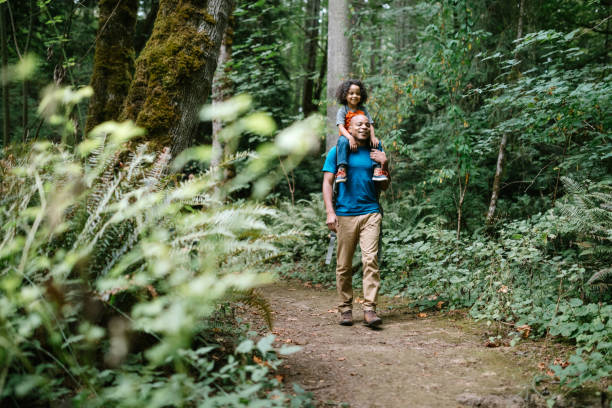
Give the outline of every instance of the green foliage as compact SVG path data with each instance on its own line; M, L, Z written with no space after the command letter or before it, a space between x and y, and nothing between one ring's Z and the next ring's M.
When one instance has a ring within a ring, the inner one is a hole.
M279 247L283 255L278 270L282 276L311 281L316 284L320 283L329 286L335 284L335 261L330 265L325 265L325 256L330 238L330 234L324 222L326 215L321 195L311 194L311 200L299 200L294 206L286 202L281 203L280 211L283 215L277 218L274 226L275 232L284 234L285 239L279 242Z
M611 226L607 201L588 201L586 197L609 198L608 186L598 186L573 198L568 196L562 208L503 225L495 237L479 233L457 240L455 232L444 228L444 220L435 214L433 207L405 202L385 203L381 272L382 280L381 293L390 296L401 295L412 300L414 306L424 309L435 308L469 308L472 318L493 321L502 321L514 328L515 342L521 338L519 327L529 327L532 336L551 336L575 344L576 352L567 367L553 366L563 385L573 388L606 377L612 366L612 357L609 353L612 317L610 293L590 282L609 279L609 272L597 272L609 259L611 244L608 234ZM288 224L301 227L297 245L287 244L296 248L288 255L297 263L280 266L282 275L333 285L335 276L333 266L322 265L328 241L320 197L314 196L310 203L303 201L297 206L282 208L286 214L281 230ZM598 242L602 249L584 254L582 242L576 242L581 232L605 231L605 239ZM595 218L581 217L579 224L570 220L575 212L594 212L599 214L599 208L607 212Z
M101 124L72 152L63 145L40 142L5 156L0 165L0 227L3 233L0 248L0 401L22 405L47 404L59 400L79 406L160 406L194 404L205 406L282 406L291 398L280 392L278 383L270 374L278 363L278 355L297 351L293 349L273 350L271 337L260 340L256 350L204 341L204 326L220 305L239 293L243 302L271 313L268 306L252 288L271 279L271 275L261 272L260 263L278 254L266 220L275 217L277 212L249 200L233 202L228 195L246 182L258 185L254 193L269 191L275 179L271 178L279 156L294 166L308 150L309 137L318 137L303 130L317 128L312 122L297 124L280 134L278 144L261 146L259 154L246 155L245 164L250 173L221 184L214 170L185 177L168 170L181 167L186 155L192 160L207 160L209 149L193 148L172 161L167 148L158 153L133 140L143 132L130 122ZM237 115L228 125L254 132L263 125L248 116ZM56 105L81 98L85 94L67 89L49 95ZM307 404L308 397L301 395L295 405Z

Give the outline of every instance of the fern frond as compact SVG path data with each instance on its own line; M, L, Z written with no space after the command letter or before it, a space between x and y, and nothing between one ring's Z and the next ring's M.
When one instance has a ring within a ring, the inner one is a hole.
M597 272L591 276L587 283L591 285L599 284L612 285L612 268L605 268L607 269L602 269Z
M144 186L148 187L149 191L157 191L160 185L160 182L165 172L168 168L169 163L171 158L170 149L171 148L165 147L160 154L159 154L152 167L147 171L145 176L142 181Z
M269 302L258 289L250 289L245 291L232 290L229 296L231 301L239 302L249 306L259 311L261 314L269 330L273 330L273 323L272 308Z

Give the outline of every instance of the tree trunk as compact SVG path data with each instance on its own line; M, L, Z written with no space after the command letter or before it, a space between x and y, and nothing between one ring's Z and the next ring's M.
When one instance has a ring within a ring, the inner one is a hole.
M499 150L496 169L492 190L492 194L489 207L487 214L486 221L487 224L491 224L496 210L497 201L499 196L500 186L501 177L503 172L503 166L505 155L505 149L508 137L506 132L504 133L501 140Z
M486 223L490 225L493 221L499 196L500 187L505 155L505 151L508 135L504 133L500 142L497 162L493 185L491 198L486 218ZM525 0L520 0L518 21L517 26L517 40L523 37L523 28L524 12ZM515 54L515 60L517 57Z
M313 102L314 77L316 68L317 50L319 30L319 22L320 0L308 0L305 26L306 30L305 53L306 57L305 66L305 70L306 76L304 80L302 96L302 110L305 116L317 110Z
M95 50L93 71L90 84L95 92L90 101L86 127L86 133L97 125L108 120L117 120L121 112L124 100L128 93L134 67L134 53L133 40L138 8L138 0L101 0L99 7L99 25L97 33Z
M23 129L22 138L23 143L25 143L29 132L28 125L29 119L28 115L29 109L28 99L29 89L29 82L27 78L24 78L22 85L22 125ZM27 56L29 51L29 47L32 35L32 29L34 17L32 0L28 1L29 7L28 32L26 39L26 42L24 48L23 55Z
M326 141L326 151L329 151L336 144L338 137L338 132L336 124L336 114L339 107L335 101L335 93L340 83L344 80L348 79L351 69L352 51L352 44L350 38L346 33L349 28L350 20L348 0L334 0L329 2L328 11L328 41L327 64L327 113L328 129Z
M319 101L321 98L321 94L324 84L324 78L326 77L327 61L327 39L325 43L324 51L321 64L320 64L318 77L314 88L313 99Z
M135 74L120 118L134 120L137 124L147 130L147 139L152 141L157 147L170 146L173 154L178 153L189 146L194 139L199 121L198 112L210 94L213 75L217 64L219 49L233 4L233 0L161 0L158 13L151 37L136 62Z
M225 66L232 59L232 49L234 30L234 18L230 17L220 49L217 65L217 69L213 78L213 106L226 100L231 94L233 86L228 74L230 68ZM211 161L211 166L218 166L226 153L226 147L219 139L219 134L222 129L222 121L215 119L212 124L212 147L213 153Z
M6 76L6 72L4 69L8 64L8 48L6 30L5 9L8 5L4 4L0 4L0 34L2 66L2 76L1 80L2 84L3 118L3 147L6 147L10 141L10 137L9 133L10 129L10 115L9 104L10 100L8 79Z
M517 39L518 39L522 38L523 34L524 15L525 13L524 6L525 8L525 0L520 0L519 11L519 15L517 29Z
M465 175L465 181L462 186L462 177L459 170L458 168L459 178L459 199L457 209L458 218L457 227L457 232L456 237L459 241L461 229L462 215L462 208L464 201L469 182L470 175L468 171Z

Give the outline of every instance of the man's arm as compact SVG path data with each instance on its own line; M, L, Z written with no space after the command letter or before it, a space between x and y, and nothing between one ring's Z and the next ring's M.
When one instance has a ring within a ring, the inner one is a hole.
M370 153L370 158L375 161L381 164L381 168L387 173L388 180L377 182L377 186L379 186L381 190L385 190L389 187L390 183L390 176L388 172L388 160L385 152L376 149L372 149Z
M333 185L335 174L328 172L324 172L324 176L322 188L323 199L327 216L326 223L330 230L336 232L337 220L334 207L333 206Z

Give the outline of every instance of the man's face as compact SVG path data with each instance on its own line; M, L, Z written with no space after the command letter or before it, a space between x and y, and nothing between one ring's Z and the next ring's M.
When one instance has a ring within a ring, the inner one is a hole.
M349 132L357 141L364 142L370 139L370 124L366 116L362 115L358 115L353 117L350 123L349 128Z

